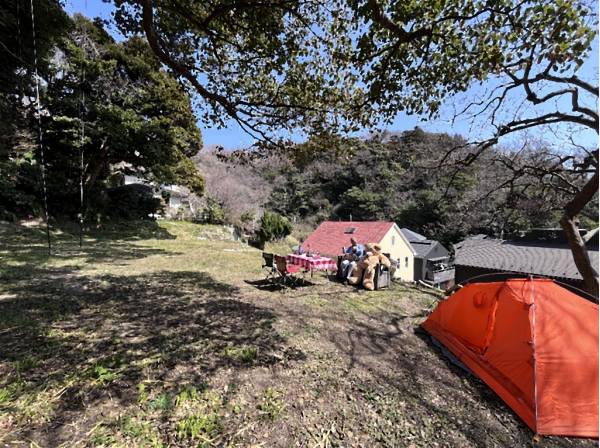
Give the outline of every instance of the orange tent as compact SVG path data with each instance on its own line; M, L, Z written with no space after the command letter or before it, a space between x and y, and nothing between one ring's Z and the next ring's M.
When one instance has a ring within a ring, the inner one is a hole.
M536 433L542 435L564 435L586 437L598 437L598 333L598 306L563 288L549 279L512 279L500 282L468 284L439 305L422 325L428 332L442 343L500 396L525 422Z

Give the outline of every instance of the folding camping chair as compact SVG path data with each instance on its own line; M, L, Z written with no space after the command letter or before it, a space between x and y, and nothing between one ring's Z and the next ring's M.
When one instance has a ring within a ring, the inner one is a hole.
M275 262L277 273L278 273L283 284L285 285L288 279L289 279L292 285L295 285L299 278L294 275L301 270L301 266L287 263L286 256L274 255Z
M266 274L264 281L268 281L275 280L278 278L278 274L277 269L274 262L274 254L265 252L262 253L263 263L262 267Z

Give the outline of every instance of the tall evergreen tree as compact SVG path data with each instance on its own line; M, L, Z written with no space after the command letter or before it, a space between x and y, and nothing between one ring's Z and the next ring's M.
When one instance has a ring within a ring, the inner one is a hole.
M40 180L40 166L34 154L37 143L37 131L35 117L35 81L34 74L36 68L42 79L48 75L49 60L57 43L68 30L70 22L68 17L57 0L33 0L33 6L35 13L35 56L32 23L31 2L27 0L6 0L0 3L0 94L0 218L39 212L38 203L32 189Z
M100 212L108 179L117 164L125 173L134 174L157 184L181 184L200 194L203 190L203 181L190 158L201 149L202 143L200 132L196 125L189 98L177 81L160 67L160 63L151 57L147 43L142 39L134 37L122 43L116 42L104 29L100 21L92 22L81 16L74 16L72 31L64 38L55 52L46 88L44 122L50 196L53 207L71 216L77 213L80 177L83 173L83 185L87 196L86 207L89 212Z

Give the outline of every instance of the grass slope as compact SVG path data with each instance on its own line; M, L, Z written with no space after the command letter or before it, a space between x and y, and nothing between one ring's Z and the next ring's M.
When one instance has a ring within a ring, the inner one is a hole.
M0 445L44 447L213 447L220 446L309 447L528 446L534 436L484 384L453 366L416 329L436 300L430 295L399 284L385 292L364 292L315 276L310 286L274 291L247 283L262 278L260 252L229 240L225 229L179 222L122 226L86 237L82 250L69 232L54 232L55 255L45 254L43 229L1 224L0 229ZM592 441L561 438L544 438L537 446L591 446ZM284 253L285 245L269 248Z

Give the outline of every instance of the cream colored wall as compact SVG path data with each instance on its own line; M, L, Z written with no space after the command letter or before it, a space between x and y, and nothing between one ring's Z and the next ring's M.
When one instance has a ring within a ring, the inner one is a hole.
M379 244L382 246L382 252L391 254L391 259L400 260L400 267L396 271L394 277L402 280L403 281L414 281L414 253L410 245L402 235L398 226L394 224L383 238ZM406 264L406 258L408 258L408 267Z

